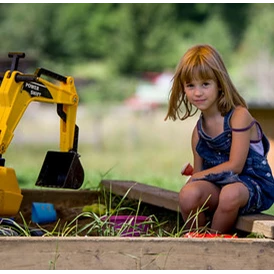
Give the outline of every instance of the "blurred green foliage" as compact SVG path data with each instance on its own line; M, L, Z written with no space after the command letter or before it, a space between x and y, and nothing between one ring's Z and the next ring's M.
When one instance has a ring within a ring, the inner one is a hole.
M85 84L80 86L84 91L80 93L82 101L120 101L126 98L135 91L136 80L146 71L160 72L174 70L179 60L187 48L197 43L210 43L220 51L238 87L243 90L244 95L256 100L256 94L263 86L265 94L262 98L268 101L272 84L259 76L258 67L260 72L268 77L269 65L273 65L274 44L272 22L274 10L274 4L270 3L71 3L0 3L1 40L0 47L1 58L6 57L9 51L24 51L27 57L37 60L38 66L46 67L61 74L74 75L81 84L85 78ZM129 79L130 88L124 83L123 79Z
M174 68L183 44L192 44L196 37L212 28L211 33L215 31L214 27L222 29L216 33L217 37L224 31L228 39L217 39L211 38L219 49L226 53L226 43L230 44L230 50L236 49L241 40L239 34L244 32L251 4L215 4L193 3L186 4L176 3L166 4L154 3L101 3L62 4L44 3L14 3L10 4L0 4L1 40L0 51L13 50L25 50L38 57L53 59L59 62L67 63L91 60L111 60L115 65L118 71L124 73L131 73L150 70L155 71L161 71L167 68Z

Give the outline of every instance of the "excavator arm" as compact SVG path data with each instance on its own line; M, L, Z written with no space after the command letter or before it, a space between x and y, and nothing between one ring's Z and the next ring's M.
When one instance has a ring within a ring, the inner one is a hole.
M77 153L79 129L76 123L76 118L79 99L74 83L73 77L69 76L63 76L43 68L38 68L34 74L24 74L18 70L19 59L25 57L25 53L9 53L9 57L12 58L11 69L0 75L1 84L0 89L0 187L0 196L2 191L6 186L2 186L1 182L6 182L15 180L7 177L15 175L8 175L7 170L12 173L14 172L9 168L4 167L5 161L2 156L8 148L13 138L15 130L29 104L34 101L45 103L57 104L57 113L60 119L60 151L56 152L52 151L48 151L36 183L37 186L64 188L70 188L75 189L81 187L84 177L83 169L79 160L79 154ZM1 212L1 198L0 200L0 214Z
M34 75L26 75L16 71L11 72L7 71L3 79L0 89L0 154L4 154L10 143L14 135L15 129L29 104L33 101L48 103L53 103L57 104L57 112L60 117L60 151L65 151L76 150L74 142L76 123L76 116L79 99L74 85L74 81L72 77L64 77L53 73L44 69L38 69ZM59 80L60 85L56 85L42 78L42 73L53 78L55 80Z

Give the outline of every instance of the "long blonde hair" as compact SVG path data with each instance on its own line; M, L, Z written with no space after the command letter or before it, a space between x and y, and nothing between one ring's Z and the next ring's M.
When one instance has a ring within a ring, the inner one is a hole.
M223 116L229 111L239 105L247 107L246 102L238 92L232 82L222 59L216 49L209 45L196 45L188 50L183 56L176 69L173 79L173 83L170 92L168 110L165 120L169 118L173 120L179 119L184 120L189 117L194 115L197 111L197 110L187 99L184 89L184 83L193 80L205 80L212 79L216 82L220 90L218 101L218 108ZM182 107L182 103L184 104L184 108Z

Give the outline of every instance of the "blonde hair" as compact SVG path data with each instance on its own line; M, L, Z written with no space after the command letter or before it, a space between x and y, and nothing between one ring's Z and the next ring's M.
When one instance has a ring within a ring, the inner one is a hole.
M184 83L194 80L205 80L212 79L216 82L220 91L218 101L218 109L223 116L233 108L239 105L247 107L246 102L238 92L232 82L222 59L216 49L209 45L196 45L188 50L183 56L176 69L173 79L173 83L170 92L168 110L165 120L169 118L173 120L179 119L184 120L189 117L194 115L198 109L194 109L192 104L187 99L184 89ZM182 102L184 105L184 111L182 107Z

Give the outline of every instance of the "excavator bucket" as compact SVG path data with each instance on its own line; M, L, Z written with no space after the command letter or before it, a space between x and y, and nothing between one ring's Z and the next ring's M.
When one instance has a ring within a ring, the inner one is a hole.
M65 152L48 151L41 169L40 173L36 182L36 186L55 188L62 188L77 189L81 187L84 179L84 171L79 159L79 155L75 151Z

